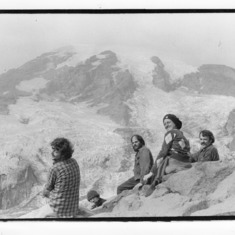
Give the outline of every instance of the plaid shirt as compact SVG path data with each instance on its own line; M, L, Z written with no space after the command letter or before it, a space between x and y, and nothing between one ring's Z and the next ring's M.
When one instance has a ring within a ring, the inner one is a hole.
M73 217L78 213L79 203L79 195L80 177L80 173L79 166L75 159L71 158L64 161L56 162L52 167L49 172L48 181L45 187L46 190L50 191L50 195L49 197L50 201L49 203L51 207L58 217L64 218Z

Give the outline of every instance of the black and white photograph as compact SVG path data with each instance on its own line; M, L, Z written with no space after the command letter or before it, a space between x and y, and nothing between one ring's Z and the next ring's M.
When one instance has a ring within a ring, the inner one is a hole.
M135 232L142 222L159 222L163 221L181 224L186 221L201 221L234 220L235 212L235 40L235 10L152 9L74 9L8 10L0 10L0 122L1 138L0 159L0 221L18 222L33 221L53 221L66 222L73 221L84 227L84 222L99 222L95 225L102 228L102 222L136 221ZM123 231L131 230L128 224L121 223ZM145 224L146 231L153 231L151 226L146 228Z

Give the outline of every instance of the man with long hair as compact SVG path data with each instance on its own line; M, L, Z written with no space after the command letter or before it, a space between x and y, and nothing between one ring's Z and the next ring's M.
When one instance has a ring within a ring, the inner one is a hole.
M53 213L47 217L70 218L74 217L78 214L79 206L79 197L80 177L80 173L79 166L76 160L72 158L74 150L72 144L68 139L64 138L57 138L51 142L53 166L51 168L49 172L48 179L43 192L44 196L49 198L49 204L53 212Z
M130 190L136 187L140 186L144 184L143 177L150 172L151 169L153 165L153 159L151 151L145 146L145 142L143 138L139 135L134 135L131 137L131 141L133 149L136 153L135 157L134 172L134 176L129 179L117 187L117 194L119 194L123 191L126 190Z

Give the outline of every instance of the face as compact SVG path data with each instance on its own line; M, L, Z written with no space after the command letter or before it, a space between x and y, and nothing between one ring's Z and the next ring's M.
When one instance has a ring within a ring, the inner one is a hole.
M142 144L140 142L136 137L135 135L132 139L132 146L134 150L134 151L138 151L142 146Z
M165 119L163 123L166 130L167 131L169 131L175 129L176 127L175 123L171 120L169 119Z
M202 136L202 134L200 134L200 138L199 136L200 140L201 148L204 148L210 145L211 143L211 141L209 137L207 136Z
M61 152L57 149L53 147L52 150L52 154L51 152L52 158L53 161L57 161L61 159Z
M90 202L95 203L99 201L99 198L97 197L95 197L91 199Z

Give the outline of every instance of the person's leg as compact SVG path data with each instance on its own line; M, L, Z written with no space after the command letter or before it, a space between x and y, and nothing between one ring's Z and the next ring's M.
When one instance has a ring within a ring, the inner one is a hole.
M152 176L152 182L150 186L145 195L145 197L147 197L151 195L155 189L155 186L161 183L162 182L162 178L165 173L165 170L167 166L169 159L170 158L165 158L160 164L158 167L156 173L155 171L155 175Z
M166 167L165 172L167 174L174 173L184 170L191 168L193 166L190 163L182 162L175 159L170 159L169 162L168 166Z
M156 176L154 175L153 175L147 180L146 185L151 185L153 183Z
M45 205L38 210L36 214L35 214L33 218L47 218L47 216L54 213L52 209L49 204L47 204Z
M139 180L135 180L133 176L132 178L129 179L120 185L118 186L117 190L117 194L119 194L123 191L126 190L130 190L134 188L136 184L137 185L139 182Z
M151 182L150 186L146 192L145 195L145 197L147 197L151 195L155 189L155 186L159 184L160 183L161 183L159 178L155 175L154 175Z
M55 212L51 212L53 213L50 213L46 215L45 214L45 218L57 218L58 217L56 213Z

